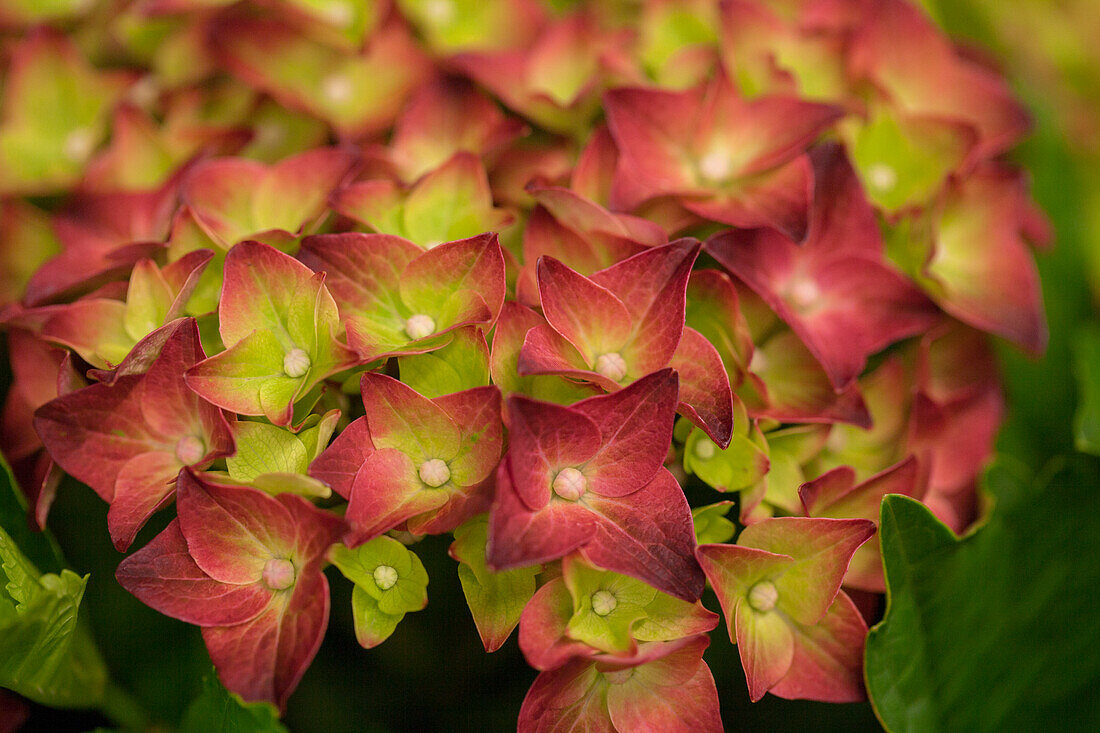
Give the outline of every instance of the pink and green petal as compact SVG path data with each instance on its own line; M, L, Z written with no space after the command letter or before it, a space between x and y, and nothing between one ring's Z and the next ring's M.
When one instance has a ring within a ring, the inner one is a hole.
M692 328L685 327L677 349L669 363L679 376L679 403L678 410L706 432L709 437L722 449L728 447L733 436L733 417L734 399L728 376L719 353L707 338Z
M407 454L417 464L434 459L451 460L458 452L461 441L461 430L445 409L395 379L376 373L364 373L360 385L372 445L377 449L392 448Z
M843 422L866 428L871 425L871 419L856 383L837 393L821 365L792 330L781 330L755 349L749 366L751 371L738 393L753 416L770 418L786 422Z
M587 481L587 490L608 497L627 496L645 485L662 466L672 437L672 419L678 395L678 378L672 370L665 369L642 378L618 392L589 398L573 405L569 410L589 419L599 431L598 447L593 455L585 461L581 470Z
M836 235L827 228L831 220L822 221L825 209L820 201L815 204L811 236L801 246L772 230L732 231L709 239L706 250L757 294L791 327L823 366L836 390L845 390L862 371L869 355L896 341L929 328L938 314L933 305L906 279L886 265L880 254L834 252L828 246Z
M769 611L759 612L751 607L747 598L739 598L737 602L733 624L751 701L756 702L788 674L794 660L794 635L788 623L779 613Z
M401 218L403 234L418 244L430 248L440 243L473 237L484 232L506 230L515 220L515 215L507 210L495 208L487 174L481 161L475 154L463 151L457 153L448 161L419 180L409 192L403 203Z
M190 555L177 518L147 545L123 560L115 573L119 583L143 603L164 614L188 623L204 626L241 624L255 618L271 604L274 593L260 583L230 584L215 580L202 571Z
M918 472L919 466L914 456L910 457L858 484L853 471L847 467L837 468L802 486L799 491L807 516L820 516L838 518L862 518L877 522L882 499L886 494L921 495ZM876 535L859 548L853 556L844 580L844 586L879 593L886 592L878 536Z
M521 379L538 379L545 380L566 377L571 380L591 382L606 391L614 391L622 386L618 382L590 369L584 358L574 345L567 340L549 324L544 321L535 325L526 332L518 356L516 368L517 376Z
M433 488L426 485L418 475L416 463L406 454L397 449L382 447L370 454L365 461L352 488L346 519L353 529L356 544L370 539L398 526L411 517L440 508L448 501L448 494L445 488Z
M105 194L75 193L53 219L53 231L62 246L62 252L44 263L28 281L23 300L28 305L38 305L65 300L87 292L109 281L124 278L135 263L144 257L155 257L167 236L176 201L176 185L170 181L165 187L151 191L109 193Z
M717 596L726 618L732 641L736 607L741 598L747 597L751 588L760 581L774 581L795 563L791 557L741 545L721 544L704 544L695 549L695 555Z
M858 702L866 699L863 677L863 655L867 626L852 600L842 590L833 602L825 616L814 626L792 625L794 654L787 674L768 690L773 694L787 699L807 699L828 702Z
M319 649L327 626L330 602L327 580L317 567L309 567L302 572L291 591L278 595L263 613L251 621L231 626L212 626L202 628L203 639L222 682L229 690L238 694L247 701L269 701L282 709Z
M401 381L423 395L432 399L488 385L490 381L490 355L483 328L475 325L458 328L451 332L451 340L447 345L434 351L421 354L404 355L398 358L398 365Z
M126 304L118 300L102 298L88 298L66 305L45 307L28 311L17 325L24 325L36 331L45 339L71 349L92 365L104 369L111 369L123 361L135 343L135 339L128 333L125 324ZM41 320L41 325L37 327L28 319Z
M407 265L423 252L419 247L399 237L381 234L345 233L313 236L304 239L300 259L315 271L327 273L326 283L339 307L340 320L357 327L361 333L386 347L408 343L409 337L404 331L406 320L411 315L403 305L399 292L402 273ZM361 353L360 357L367 360L375 358L373 354Z
M548 500L540 509L533 511L527 507L514 487L508 460L504 460L498 468L496 494L490 514L486 559L489 568L498 571L544 563L558 559L588 542L597 531L597 518L579 503Z
M370 438L370 432L365 416L352 421L335 439L309 466L309 475L322 481L338 494L346 499L350 498L355 478L368 457L375 449Z
M220 582L241 584L261 581L266 562L272 559L291 559L297 540L297 522L286 506L264 493L253 488L221 486L206 482L189 471L184 471L178 480L177 503L180 525L192 556L202 570ZM292 558L299 572L306 558Z
M875 532L875 523L865 519L845 519L782 517L752 524L741 533L737 542L745 546L791 557L795 561L784 568L783 574L774 581L778 596L777 607L799 624L808 625L816 624L829 608L840 587L852 556Z
M544 318L533 311L513 301L505 301L494 330L490 360L490 374L493 384L499 387L504 394L519 393L537 399L558 404L568 404L588 396L588 392L557 376L549 375L525 375L520 372L519 365L525 337L531 329L541 326L559 341L565 341L549 327ZM573 364L566 363L569 368L580 370L587 369L580 355L569 345L575 356Z
M649 482L626 497L605 497L594 493L586 495L585 502L595 518L595 531L591 539L580 548L581 554L590 562L604 568L637 578L674 597L689 601L697 601L703 590L704 576L693 556L695 540L690 508L678 483L668 471L662 468Z
M799 241L806 235L808 215L812 199L813 187L812 167L807 156L800 156L778 168L727 184L723 190L708 197L681 197L681 203L686 210L702 218L744 228L773 227L789 238Z
M513 118L506 117L492 101L478 91L468 81L451 77L432 79L412 95L396 123L391 143L392 157L404 180L412 181L443 164L460 150L483 155L497 151L522 132L523 125Z
M469 323L488 323L494 321L499 314L506 294L504 260L496 234L484 234L439 245L408 263L400 278L399 291L403 303L412 313L433 316L438 332Z
M519 645L529 665L541 671L560 668L570 660L579 657L592 657L597 652L584 642L572 639L566 633L570 619L574 612L574 602L563 578L557 577L547 582L538 589L523 609L519 622Z
M993 157L1014 144L1030 127L1029 117L999 76L963 55L918 8L897 0L878 4L863 20L852 39L850 72L858 80L868 79L882 88L902 108L960 121L974 127L979 134L980 144L973 154L975 159ZM921 58L923 63L916 67L910 62L914 58Z
M934 236L919 279L931 296L948 312L970 325L1006 338L1035 354L1042 353L1047 341L1047 330L1038 274L1027 239L1027 196L1023 179L1017 171L993 165L979 169L964 181L951 188L936 219Z
M739 387L742 382L753 352L753 339L741 308L737 289L727 274L713 269L699 269L693 271L689 280L686 292L685 328L691 328L703 335L719 353L726 368L731 387Z
M718 733L723 730L717 690L709 669L703 659L703 653L710 641L707 636L696 636L688 643L657 659L624 671L629 673L604 672L610 683L607 690L607 706L609 716L618 732L648 729L684 733Z
M81 51L63 33L42 26L25 33L17 32L9 49L2 103L4 119L0 129L0 191L6 196L13 194L46 195L59 192L78 183L85 166L108 133L110 111L123 94L132 76L126 73L103 72L92 67Z
M599 425L586 415L573 409L513 396L508 401L509 450L507 462L511 466L507 478L509 486L530 511L539 511L552 501L552 485L559 471L580 466L594 457L600 449L603 437Z
M403 214L406 192L394 181L382 178L377 178L356 182L334 193L332 197L332 208L340 214L375 232L396 237L406 238Z
M121 378L112 385L95 384L57 398L39 408L35 414L35 429L50 453L66 472L93 488L108 503L113 499L115 483L120 472L129 461L140 454L165 448L160 438L151 436L141 418L135 395L140 393L140 376L132 375Z
M589 368L595 368L598 358L606 354L620 352L632 334L633 326L631 314L619 298L608 289L583 276L550 257L542 257L538 264L538 281L541 304L546 319L553 328L581 352Z
M617 733L607 711L607 683L591 662L579 658L555 670L542 672L536 679L526 696L520 710L516 729L522 733L563 733L567 731L584 731L588 733Z
M699 243L691 239L681 239L666 245L654 247L594 274L591 281L613 292L629 311L633 328L632 339L623 351L628 365L637 371L636 378L667 365L679 343L684 323L686 288L691 269L699 251Z
M275 336L268 330L257 330L242 339L227 350L197 364L187 372L187 383L197 393L210 402L230 411L245 415L263 415L276 425L288 425L292 419L293 403L302 393L302 380L287 376L284 369L285 351Z
M171 501L176 478L181 468L181 461L174 452L160 451L139 454L125 464L118 473L114 486L114 493L107 516L107 526L116 549L122 552L126 551L145 522L157 511Z
M455 539L447 553L459 562L458 575L473 618L486 651L493 652L502 646L521 619L521 614L526 612L536 588L535 577L542 568L535 566L496 573L489 570L486 564L486 549L488 525L487 517L479 516L465 522L453 530Z
M531 42L546 21L546 11L542 5L534 0L456 0L442 15L430 0L397 0L400 10L425 38L432 49L444 57L462 50L490 50L508 48L524 48Z
M433 401L446 412L461 430L461 441L457 453L448 462L451 474L451 481L458 486L472 486L485 480L492 475L499 461L503 443L502 407L500 391L496 386L485 386L438 397Z
M251 16L239 13L223 17L215 27L210 41L218 51L219 60L246 83L265 91L286 107L307 112L330 123L341 137L354 139L380 132L391 125L411 91L427 76L429 68L426 58L416 46L404 24L394 17L377 30L363 53L344 52L312 39L272 16Z

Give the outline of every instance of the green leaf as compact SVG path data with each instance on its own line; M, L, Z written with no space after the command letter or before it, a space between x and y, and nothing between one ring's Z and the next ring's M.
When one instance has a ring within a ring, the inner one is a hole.
M1100 465L1090 459L1079 457L1060 462L1032 487L1013 475L1002 461L989 470L986 483L997 504L991 515L979 529L959 540L921 504L903 496L886 496L881 511L881 538L888 590L886 618L869 633L866 650L866 681L871 698L882 723L891 731L980 731L1057 729L1092 730L1100 729L1100 708L1081 702L1091 699L1100 675L1100 657L1090 652L1100 647L1100 616L1094 612L1100 581Z
M440 349L426 353L398 357L401 381L429 399L489 384L489 354L482 331L476 327L466 327L455 331L451 342Z
M1075 443L1078 450L1100 456L1100 326L1090 325L1079 333L1074 348L1074 363L1079 392L1079 402L1074 419L1074 431Z
M459 562L458 573L461 585L476 626L487 651L494 651L504 643L517 624L524 608L536 590L535 576L541 571L541 565L496 572L490 571L485 562L487 535L487 515L479 515L460 526L454 531L455 539L449 553Z
M102 698L107 682L107 671L95 648L87 629L78 623L78 610L87 580L66 569L56 574L41 575L21 551L7 532L0 528L0 570L7 582L0 594L0 685L39 703L56 707L90 707Z
M286 733L287 729L280 723L277 709L268 702L246 703L237 694L231 693L221 684L212 670L203 679L202 691L186 710L178 733L205 733L209 731L219 731L223 733Z

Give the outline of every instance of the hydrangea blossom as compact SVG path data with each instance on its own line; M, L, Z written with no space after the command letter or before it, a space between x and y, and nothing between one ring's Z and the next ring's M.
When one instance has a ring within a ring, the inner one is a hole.
M13 379L0 422L3 446L44 525L62 471L89 485L110 505L106 531L122 553L154 512L174 512L168 528L119 563L117 582L155 610L198 626L223 684L246 700L285 706L324 638L330 611L325 565L334 564L351 585L357 642L373 648L429 601L427 572L411 545L419 535L454 533L450 550L477 630L489 653L513 636L538 675L519 712L519 730L720 731L719 694L703 655L722 611L755 702L765 694L837 702L863 699L862 648L872 613L849 596L885 591L876 533L879 503L890 492L918 498L957 531L979 518L976 483L1003 412L990 337L1039 353L1047 336L1032 248L1050 239L1021 174L1004 157L1029 126L1003 80L954 45L908 0L697 1L581 4L565 13L535 0L221 3L149 0L108 9L112 34L76 39L59 30L96 22L81 5L9 44L0 109L0 323L7 332ZM132 70L99 66L108 48ZM156 26L159 50L140 40Z

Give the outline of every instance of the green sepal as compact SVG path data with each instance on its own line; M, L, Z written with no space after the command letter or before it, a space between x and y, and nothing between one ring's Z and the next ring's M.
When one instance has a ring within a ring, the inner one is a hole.
M769 456L749 435L734 434L728 447L723 450L711 441L702 430L696 428L690 433L685 444L683 463L685 470L696 475L707 484L720 491L737 491L750 487L765 476L769 469Z
M564 575L566 585L573 600L574 612L567 625L566 633L570 638L609 653L621 653L633 651L636 647L634 636L632 632L634 626L646 616L645 606L657 596L657 590L636 579L609 571L603 571L580 562L571 562ZM608 613L598 614L593 606L593 595L603 592L614 598L614 606Z
M259 421L241 421L237 423L236 432L237 452L226 459L229 478L234 482L247 484L272 494L293 493L305 496L326 498L331 495L331 490L321 482L307 475L309 465L327 443L333 432L340 412L333 410L323 416L311 416L304 425L309 425L296 434L290 430Z
M398 360L401 381L419 393L431 399L444 395L489 385L489 354L482 331L476 327L466 327L455 331L451 342L436 351L419 354L400 356Z
M733 504L730 500L692 509L692 515L697 544L719 544L729 542L737 532L735 523L727 519L727 515Z
M501 646L518 623L525 606L537 590L535 578L541 569L540 565L495 572L488 569L485 559L488 527L488 515L478 515L454 530L455 540L448 551L459 563L458 574L467 603L487 651L494 651Z
M343 545L334 545L329 551L329 559L345 576L377 602L379 609L384 613L392 615L421 610L426 606L428 575L419 558L400 542L390 537L382 535L354 549L350 549ZM375 581L375 571L381 566L389 566L397 572L397 579L393 586L385 589Z

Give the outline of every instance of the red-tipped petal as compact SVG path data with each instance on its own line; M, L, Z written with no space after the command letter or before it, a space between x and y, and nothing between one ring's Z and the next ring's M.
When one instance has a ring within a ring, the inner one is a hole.
M199 625L227 625L245 623L263 612L273 598L272 592L259 583L229 584L214 580L199 568L190 555L178 521L174 520L147 545L123 560L115 573L120 584L145 604L168 616Z
M308 568L300 574L292 591L269 606L266 612L248 622L231 626L207 627L203 629L203 638L221 680L226 687L248 701L269 701L282 709L319 649L327 626L330 605L328 584L323 574L315 568Z

